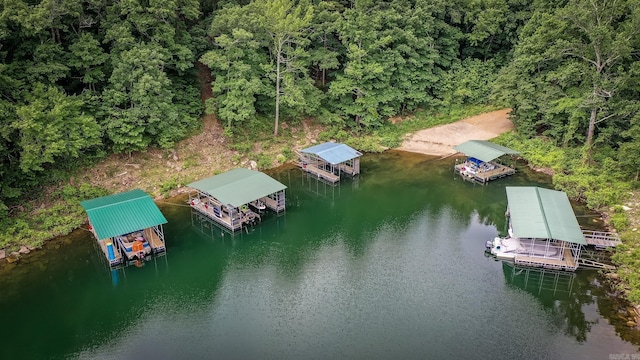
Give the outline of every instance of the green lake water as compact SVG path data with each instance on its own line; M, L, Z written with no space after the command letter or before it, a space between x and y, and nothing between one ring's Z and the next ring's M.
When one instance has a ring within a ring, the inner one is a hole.
M168 253L138 267L110 271L87 231L79 230L70 236L52 242L11 270L0 273L0 359L475 359L609 359L638 353L637 330L629 330L616 314L619 304L609 297L596 271L579 271L574 274L517 269L484 255L485 242L506 231L506 186L527 185L548 186L549 178L523 169L513 176L480 187L453 175L453 159L438 160L425 156L394 151L379 155L364 155L361 176L332 187L307 176L298 169L279 169L269 174L287 186L287 212L282 216L268 215L253 229L230 237L191 211L182 197L159 203L169 223L165 225ZM574 207L582 225L595 227L594 218L578 206Z

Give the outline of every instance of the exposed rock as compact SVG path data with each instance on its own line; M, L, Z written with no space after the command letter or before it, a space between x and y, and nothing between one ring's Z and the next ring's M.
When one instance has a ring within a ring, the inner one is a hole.
M629 211L633 209L625 205L623 205L622 208L624 211Z
M632 321L628 321L627 320L626 325L630 327L635 327L637 325L636 322Z
M172 155L172 157L174 161L178 161L179 159L178 155L176 155L178 154L174 152Z
M250 169L253 170L257 170L257 162L253 160L252 159L249 163Z
M12 255L7 257L6 259L8 263L16 263L19 259L19 255L13 255L13 252Z
M30 253L30 250L25 246L21 246L19 250L19 253L22 254L26 254Z
M616 273L609 273L606 275L609 279L613 280L617 280L619 279L619 275Z
M6 257L6 251L4 250L0 250L0 260L5 259Z

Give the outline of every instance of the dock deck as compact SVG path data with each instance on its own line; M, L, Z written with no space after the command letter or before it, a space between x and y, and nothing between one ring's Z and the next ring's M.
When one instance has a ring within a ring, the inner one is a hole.
M570 248L564 248L564 255L562 259L558 258L550 258L530 256L522 255L516 255L515 260L516 265L530 266L535 267L540 267L548 269L554 269L569 270L573 271L577 269L576 261Z
M515 174L516 170L510 167L500 164L494 164L495 168L491 170L483 171L472 173L466 172L462 170L464 167L464 163L460 164L456 164L454 168L456 172L460 174L463 179L467 180L481 184L485 184L490 181Z
M118 245L110 238L106 238L108 239L98 240L98 243L110 266L116 266L122 263L123 259L121 254L117 247ZM108 251L106 245L107 242L111 242L113 246L113 250L115 258L111 260L109 260Z
M339 176L327 171L320 168L314 164L306 163L301 165L302 170L312 174L321 179L328 181L332 183L336 183L340 181L340 177Z
M285 210L285 207L284 200L280 199L279 201L275 199L273 199L269 197L264 197L260 199L260 200L264 202L267 208L268 208L272 210L277 213L279 213Z
M151 228L146 228L143 232L145 238L146 238L150 245L153 253L157 253L161 252L166 251L166 247L164 242L163 242L155 231Z
M197 203L192 203L191 207L210 218L214 221L220 224L229 230L234 231L238 231L242 229L242 222L238 219L232 219L226 212L220 211L218 213L214 213L213 206L210 206L202 202Z

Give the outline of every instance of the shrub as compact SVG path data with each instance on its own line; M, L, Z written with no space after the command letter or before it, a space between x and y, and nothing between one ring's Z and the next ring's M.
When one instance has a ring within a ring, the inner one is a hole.
M170 192L178 187L178 182L176 178L175 177L171 179L167 181L166 181L160 185L160 191L164 198L168 198L170 196Z
M610 221L611 225L618 231L625 231L629 228L630 224L630 220L629 219L625 213L616 213L611 216Z
M258 154L257 157L257 163L258 167L260 170L270 168L272 163L272 157L267 154L262 153L264 154Z

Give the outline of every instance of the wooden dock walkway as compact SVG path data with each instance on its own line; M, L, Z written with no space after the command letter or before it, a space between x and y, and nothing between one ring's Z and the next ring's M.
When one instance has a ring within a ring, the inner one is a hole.
M157 253L161 252L166 251L166 247L164 242L163 242L155 231L151 228L146 228L143 232L145 238L149 243L152 249L153 253Z
M597 248L601 248L614 247L621 244L622 242L618 234L610 232L585 230L582 230L584 236L587 243L596 247Z
M579 265L583 267L595 268L598 269L611 270L615 270L616 266L609 264L592 260L590 259L586 259L580 258L578 261Z

